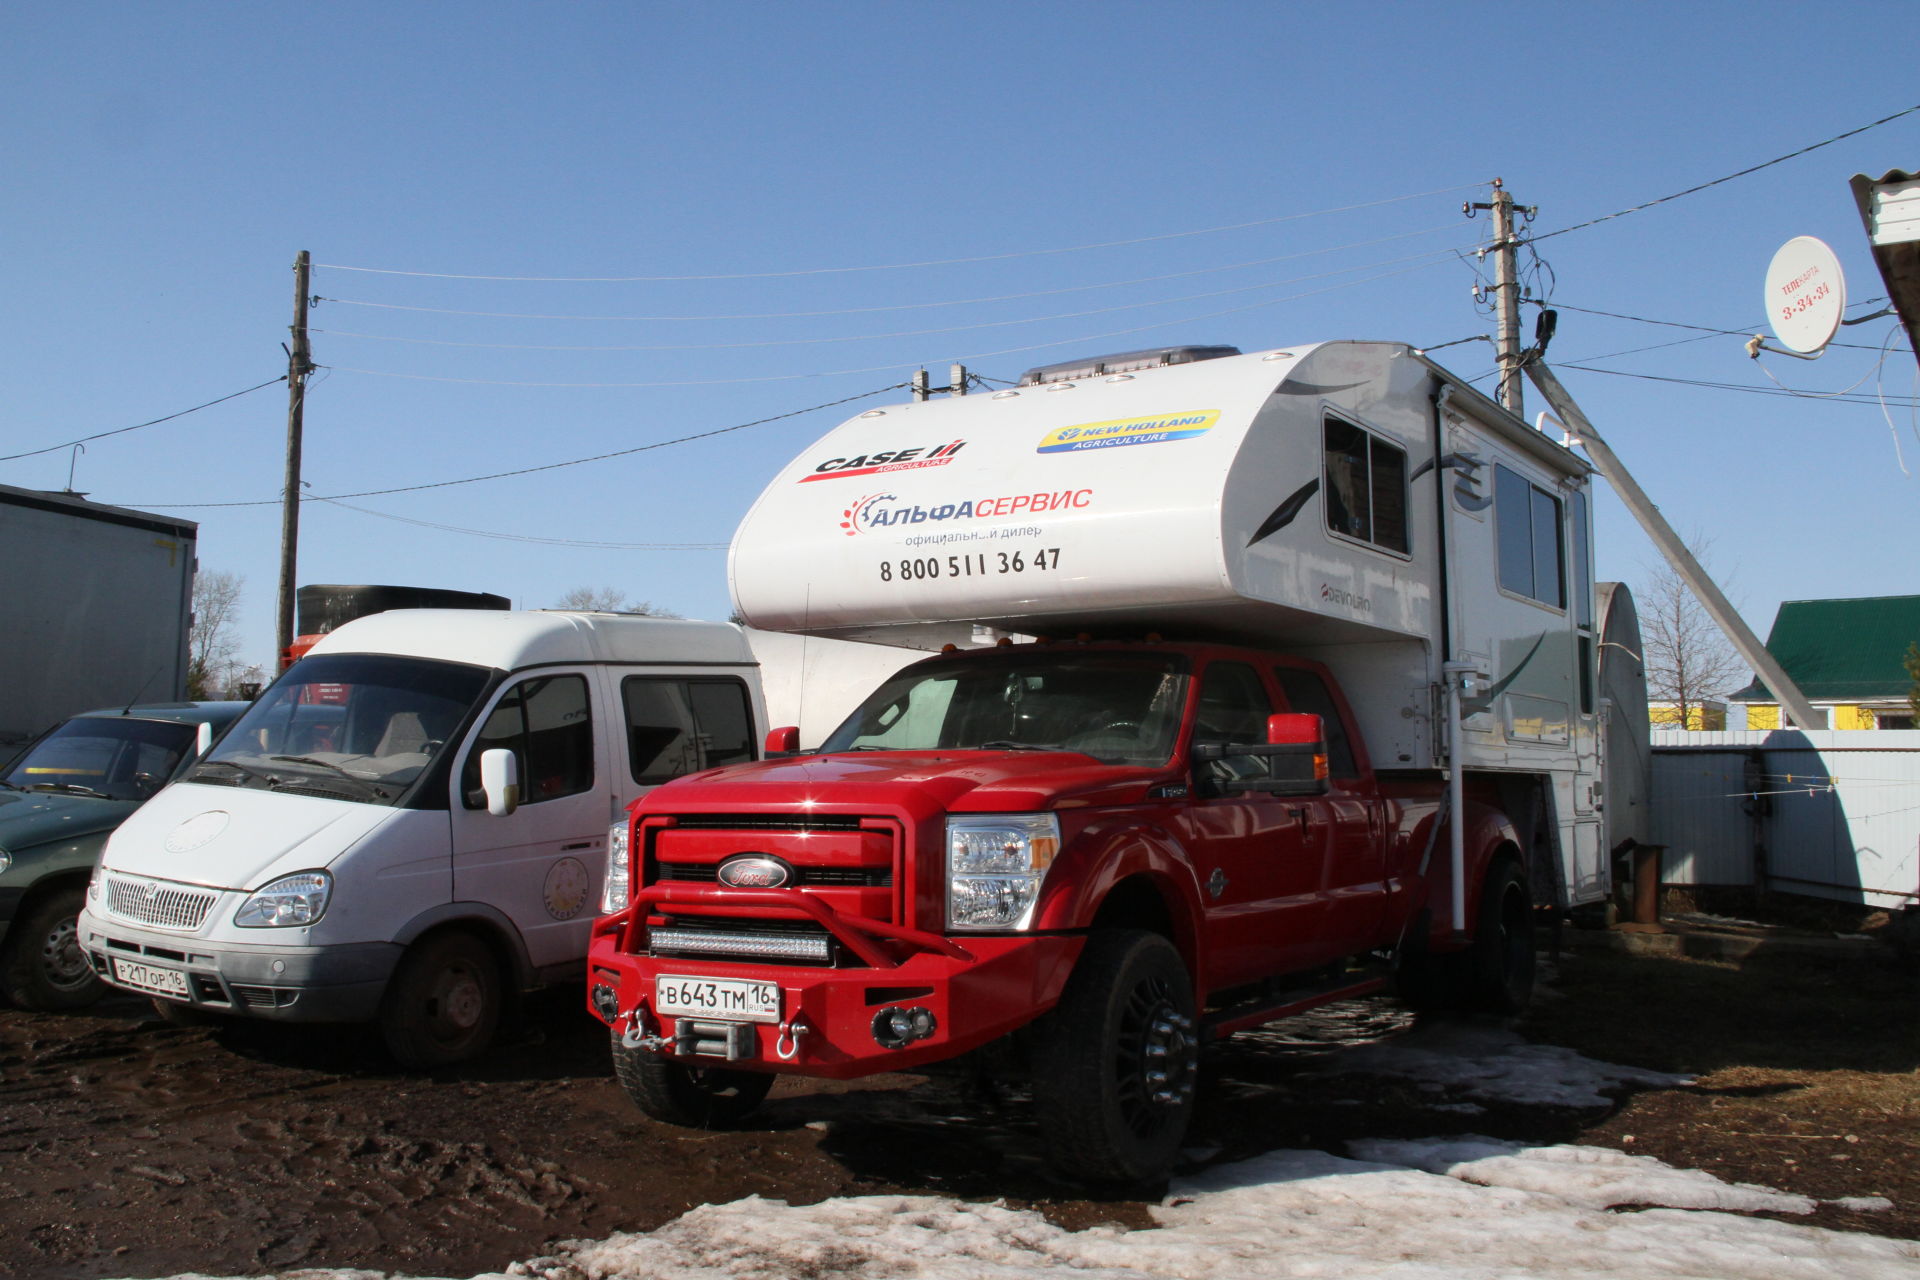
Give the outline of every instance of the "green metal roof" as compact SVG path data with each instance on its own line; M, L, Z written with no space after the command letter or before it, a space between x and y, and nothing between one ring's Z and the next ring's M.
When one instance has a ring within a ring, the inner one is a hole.
M1906 697L1915 683L1905 670L1903 661L1909 645L1920 640L1920 595L1791 601L1781 604L1766 643L1767 649L1809 700L1827 702ZM1750 685L1728 697L1739 702L1778 701L1757 676Z

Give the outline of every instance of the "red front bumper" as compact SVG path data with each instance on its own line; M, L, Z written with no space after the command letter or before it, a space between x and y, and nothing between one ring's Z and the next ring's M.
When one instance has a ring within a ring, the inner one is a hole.
M648 886L626 911L596 921L589 950L589 1007L612 1026L656 1039L649 1045L671 1053L679 1021L656 1011L655 978L664 975L771 983L781 988L779 1022L751 1024L752 1054L735 1060L701 1056L692 1062L841 1079L910 1068L954 1057L1019 1028L1053 1006L1085 941L1080 935L957 936L944 937L836 912L813 897L789 890L740 890L678 884ZM645 955L646 919L656 908L696 908L701 914L780 915L814 920L860 962L856 968ZM874 1032L875 1016L888 1009L921 1009L933 1015L933 1033L902 1047L886 1048ZM592 999L597 987L613 988L619 1015L609 1021Z

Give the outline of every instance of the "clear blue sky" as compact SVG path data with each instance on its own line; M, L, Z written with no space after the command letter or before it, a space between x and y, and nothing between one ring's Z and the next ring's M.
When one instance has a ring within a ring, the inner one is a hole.
M33 450L179 411L284 374L295 253L312 251L316 376L307 402L305 479L319 497L431 484L669 442L873 391L957 359L992 379L1076 355L1187 341L1259 348L1348 336L1436 345L1492 330L1469 293L1486 224L1459 213L1498 174L1549 233L1723 177L1918 104L1910 3L1479 5L1121 4L11 5L0 19L8 262L1 455ZM1763 322L1763 270L1789 236L1815 234L1837 249L1856 301L1881 294L1846 179L1920 165L1919 113L1712 189L1540 242L1534 284L1562 309L1550 361L1678 528L1712 539L1712 562L1763 636L1780 599L1913 593L1920 519L1914 361L1901 340L1875 375L1890 320L1858 325L1819 363L1748 358L1741 340L1573 310L1751 332ZM610 586L693 617L726 616L725 543L769 475L829 426L878 399L579 466L304 507L299 582L390 583L491 591L540 608L574 586ZM245 576L244 653L265 663L272 649L286 404L277 385L176 420L89 443L72 484L96 499L200 520L200 565ZM1611 498L1600 509L1600 575L1642 583L1654 553ZM0 463L0 484L64 489L72 459L67 450ZM497 277L656 277L622 284L453 279L342 268ZM1435 355L1468 377L1493 367L1484 342ZM1868 402L1751 394L1649 377L1772 390L1786 386Z

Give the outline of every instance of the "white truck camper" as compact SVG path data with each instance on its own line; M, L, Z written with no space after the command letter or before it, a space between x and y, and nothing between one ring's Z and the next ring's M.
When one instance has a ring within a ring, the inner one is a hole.
M756 759L769 719L751 636L732 624L578 612L502 612L433 609L389 611L353 620L321 639L232 726L190 772L156 796L114 834L90 885L79 938L100 978L152 997L162 1012L182 1021L205 1013L313 1023L378 1020L392 1053L406 1066L431 1067L467 1058L489 1044L513 992L580 975L606 862L608 826L632 799L662 782L712 766ZM824 734L870 686L913 654L778 635L765 642L779 675L782 719ZM810 658L805 679L783 667Z
M776 476L738 530L729 559L734 600L751 626L933 649L974 643L978 628L1055 638L1160 636L1253 644L1325 663L1342 685L1378 773L1442 773L1459 808L1463 775L1484 775L1530 848L1529 877L1538 904L1563 909L1602 901L1609 892L1611 847L1601 781L1606 730L1591 553L1590 466L1405 344L1335 341L1240 355L1231 348L1172 348L1031 370L1016 389L870 409L833 430ZM1459 886L1459 824L1454 824L1454 884Z

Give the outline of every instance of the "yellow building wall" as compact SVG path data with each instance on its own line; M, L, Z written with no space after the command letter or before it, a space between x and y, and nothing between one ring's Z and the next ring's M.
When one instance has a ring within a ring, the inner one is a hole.
M1683 728L1693 731L1721 731L1726 729L1727 715L1724 707L1709 708L1696 705L1688 709L1686 723L1682 726L1679 708L1671 705L1655 705L1649 706L1649 721L1653 728Z
M1879 726L1873 709L1857 705L1835 705L1827 708L1828 722L1835 730L1874 730ZM1748 704L1747 727L1753 730L1772 730L1782 728L1780 707L1773 704Z

